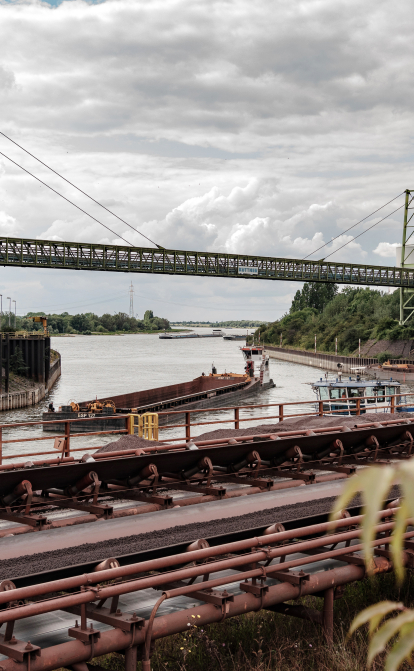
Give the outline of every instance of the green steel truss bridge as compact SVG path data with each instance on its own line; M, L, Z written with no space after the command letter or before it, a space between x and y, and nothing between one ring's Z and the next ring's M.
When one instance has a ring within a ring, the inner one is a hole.
M414 267L392 267L333 262L304 260L236 254L174 250L83 243L0 237L0 265L6 266L77 270L165 274L183 276L245 278L263 280L276 280L326 282L378 287L414 288Z

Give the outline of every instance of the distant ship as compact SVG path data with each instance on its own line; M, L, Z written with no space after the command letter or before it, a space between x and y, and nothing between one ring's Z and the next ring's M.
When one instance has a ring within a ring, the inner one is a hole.
M161 339L175 339L198 338L222 337L226 334L220 329L213 329L212 333L203 334L193 333L195 332L190 333L178 334L168 333L164 332L164 334L160 334L159 337Z
M231 334L229 335L223 335L223 339L225 340L236 341L245 341L247 336L246 335L238 334Z

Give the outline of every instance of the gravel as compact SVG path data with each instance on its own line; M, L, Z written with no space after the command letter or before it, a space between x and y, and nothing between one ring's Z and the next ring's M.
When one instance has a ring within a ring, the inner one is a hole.
M105 559L182 543L190 543L200 538L207 538L243 530L253 529L271 525L278 522L283 523L298 519L329 513L336 497L328 497L324 499L312 500L291 505L280 506L235 517L173 527L162 531L135 535L96 543L91 543L69 548L4 560L0 562L0 580L14 578L87 562L99 562ZM388 500L398 498L398 489L394 487ZM352 507L361 505L358 496L352 501Z
M219 429L204 433L192 439L196 441L211 440L221 438L228 438L241 436L276 433L283 431L316 429L314 428L342 426L344 425L352 427L361 424L374 422L389 421L391 417L390 413L368 413L358 416L326 416L322 417L316 416L312 416L289 418L280 423L266 424L240 429ZM122 437L118 440L108 444L98 450L98 452L105 452L116 451L126 449L136 449L150 446L163 445L163 443L152 441L148 441L142 438L128 435ZM395 419L413 418L413 413L403 413L394 416Z
M136 449L152 446L159 446L165 444L157 441L149 441L143 438L133 435L124 435L118 440L107 444L102 447L95 452L102 453L125 450Z

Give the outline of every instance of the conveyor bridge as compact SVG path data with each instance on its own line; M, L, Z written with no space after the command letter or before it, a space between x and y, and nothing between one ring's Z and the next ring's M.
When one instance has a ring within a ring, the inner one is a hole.
M0 237L0 265L6 266L137 273L162 274L186 276L241 278L268 280L306 281L379 287L414 288L414 268L356 264L351 263L319 261L237 254L177 250L46 240Z

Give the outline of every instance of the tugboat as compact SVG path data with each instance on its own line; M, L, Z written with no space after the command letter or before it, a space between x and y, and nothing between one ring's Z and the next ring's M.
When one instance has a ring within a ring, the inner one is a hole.
M255 377L255 364L257 364L256 370L259 370L259 377L261 388L272 388L276 386L270 378L269 361L269 355L265 355L264 347L259 345L252 345L240 348L242 352L245 362L245 373L251 377Z
M317 397L317 401L323 401L323 412L335 411L339 415L355 415L357 410L357 399L360 399L360 414L383 412L390 412L391 396L395 394L395 412L414 412L414 407L396 407L406 403L406 397L400 393L401 385L398 381L391 380L362 380L360 372L356 372L354 377L343 378L341 371L335 379L328 379L328 374L324 374L326 378L310 384Z

